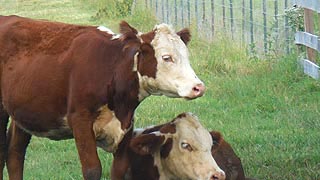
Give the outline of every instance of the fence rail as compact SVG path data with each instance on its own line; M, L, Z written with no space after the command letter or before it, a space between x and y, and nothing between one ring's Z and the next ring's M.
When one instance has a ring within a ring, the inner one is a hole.
M235 41L239 42L248 48L249 52L260 55L264 55L272 53L276 54L285 53L290 53L294 46L293 42L294 38L294 33L292 29L288 24L288 19L285 15L285 9L291 8L293 4L291 0L143 0L134 2L134 6L141 6L150 10L157 17L159 21L171 24L179 28L187 26L195 28L198 36L207 39L212 40L221 34L225 34Z
M317 55L320 51L320 40L319 36L315 35L314 28L315 18L314 20L315 14L316 14L319 21L320 21L319 12L320 14L320 2L317 0L294 0L294 3L299 6L303 8L304 8L304 27L305 31L298 31L295 35L295 43L298 45L302 45L306 46L306 52L307 58L303 57L300 60L301 65L302 65L304 72L308 75L316 79L319 79L319 67L316 63L316 59ZM316 13L313 12L315 11Z
M320 52L320 41L319 36L317 36L313 34L306 32L302 32L300 31L295 34L295 43L299 45L303 45L318 51Z
M293 0L294 5L295 4L303 7L317 12L320 13L320 5L319 0Z

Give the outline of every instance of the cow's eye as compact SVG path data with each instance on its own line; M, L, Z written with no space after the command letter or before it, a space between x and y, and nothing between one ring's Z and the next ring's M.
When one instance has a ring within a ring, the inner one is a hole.
M181 146L182 148L187 150L191 152L192 150L193 152L193 149L190 144L183 142L182 141Z
M165 55L161 57L163 58L162 59L167 62L173 62L173 60L171 56L169 55Z

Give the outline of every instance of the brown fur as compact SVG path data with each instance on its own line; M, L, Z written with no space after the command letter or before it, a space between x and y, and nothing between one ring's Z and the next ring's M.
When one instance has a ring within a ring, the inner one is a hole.
M22 179L24 158L26 150L32 135L44 136L55 140L75 138L76 144L82 167L83 179L101 179L101 167L96 148L96 137L93 126L95 120L100 114L99 108L105 106L114 113L116 118L120 121L122 130L130 129L124 137L113 156L119 160L113 162L115 167L111 173L112 179L122 179L128 167L127 147L132 135L133 116L135 109L139 104L139 78L136 72L132 71L134 66L134 56L139 53L137 70L141 76L155 78L157 69L157 61L154 56L154 49L150 44L155 35L154 30L138 37L137 30L124 21L120 23L120 30L122 34L118 39L113 39L113 34L102 32L93 26L84 26L30 19L16 16L0 16L0 76L1 80L0 135L0 180L3 178L3 169L6 161L10 179ZM190 37L189 32L184 30L179 36L186 44ZM9 116L13 117L8 133L6 128ZM202 96L203 92L191 98Z
M63 125L63 117L67 117L69 126L72 130L72 134L67 133L60 137L51 137L56 140L74 137L81 162L84 179L101 179L101 165L97 153L95 136L93 130L93 123L98 114L98 109L107 103L109 109L115 112L116 117L121 121L122 129L128 129L131 125L134 111L138 104L139 83L136 73L132 72L134 54L139 51L141 61L146 61L156 63L152 49L141 48L141 41L136 35L137 31L126 23L121 23L121 29L126 32L120 39L111 40L112 35L102 32L91 26L82 26L35 20L14 16L1 16L0 21L0 32L1 92L1 101L4 106L0 112L1 122L0 131L0 179L2 179L5 159L7 159L8 170L10 179L22 179L23 162L26 149L31 137L27 132L45 133L51 130L58 129ZM142 74L146 71L150 76L155 76L155 68L150 68L146 65L138 68ZM9 114L13 118L8 135L8 146L6 142L6 126ZM131 133L128 133L126 139L130 139Z
M240 158L236 155L233 149L229 143L224 140L220 132L215 131L211 131L210 133L212 137L213 141L212 154L217 163L221 169L225 172L226 176L226 180L244 180L246 179Z

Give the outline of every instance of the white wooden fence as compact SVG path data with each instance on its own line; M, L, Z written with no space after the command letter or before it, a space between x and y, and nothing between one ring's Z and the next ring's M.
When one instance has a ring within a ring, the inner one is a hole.
M295 36L295 43L298 45L302 45L306 46L306 57L301 58L300 62L302 66L305 73L312 77L316 79L320 79L319 70L319 65L317 65L317 55L319 58L320 46L320 38L319 36L314 34L315 25L316 19L313 19L316 17L318 20L318 26L320 26L320 1L318 0L293 0L293 3L300 7L304 8L304 18L305 16L304 23L305 31L301 31L296 33Z

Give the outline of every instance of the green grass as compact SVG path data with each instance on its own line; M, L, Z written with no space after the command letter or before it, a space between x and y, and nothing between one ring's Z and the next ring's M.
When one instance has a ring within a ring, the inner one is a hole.
M244 50L237 43L222 37L211 43L197 39L195 35L189 46L192 65L199 76L206 83L207 91L204 97L191 101L179 99L169 99L165 97L149 97L138 108L135 116L136 121L135 126L140 127L167 122L182 112L189 111L195 113L209 130L218 130L222 132L225 138L232 146L241 159L246 173L250 177L254 177L258 179L274 179L285 180L289 179L306 180L320 180L320 135L319 131L320 127L320 83L302 74L297 67L296 55L282 57L266 60L250 59ZM106 25L117 31L117 23L123 18L142 31L150 30L156 22L154 17L149 13L138 10L133 16L121 18L109 17L93 18L106 0L102 1L75 1L71 0L57 1L1 1L0 12L4 14L16 14L30 17L54 20L72 23ZM61 141L57 142L34 137L31 142L28 149L25 164L25 180L60 179L81 179L81 169L75 145L73 140ZM112 159L111 155L100 150L99 153L104 170L103 179L109 179L109 170Z

